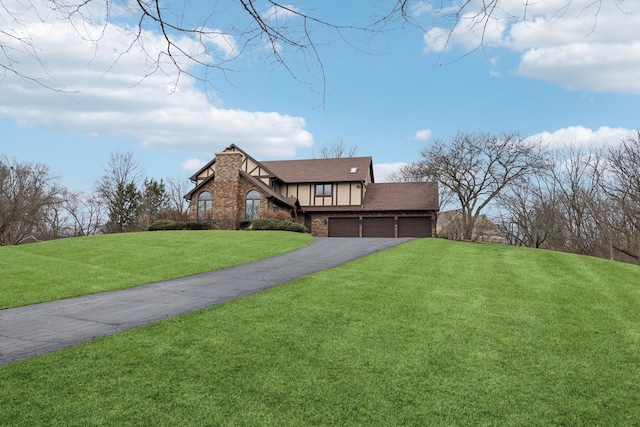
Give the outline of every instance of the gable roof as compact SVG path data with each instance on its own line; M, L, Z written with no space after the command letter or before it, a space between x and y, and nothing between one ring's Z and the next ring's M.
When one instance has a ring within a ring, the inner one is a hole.
M189 179L193 182L195 182L197 179L198 175L199 175L207 169L211 167L215 162L215 156L214 158L202 167L192 175Z
M215 178L215 172L207 177L188 193L183 197L187 200L191 200L193 196L197 191L204 186L211 180ZM224 149L223 152L230 152L228 151L238 152L242 153L245 157L249 159L255 163L263 167L260 162L256 160L234 144L232 144ZM207 169L213 166L216 161L216 157L215 157L191 176L190 179L192 182L196 182L199 175ZM274 174L270 171L266 170L271 176ZM294 201L289 201L292 203Z
M286 183L365 182L370 181L366 186L365 196L361 206L341 206L340 210L385 211L404 210L427 211L439 210L438 189L437 184L432 182L386 183L374 184L372 157L359 157L294 160L266 161L258 162L238 147L232 144L223 151L238 151L257 164L264 168L269 175ZM261 191L281 204L293 208L301 208L297 198L291 198L280 195L259 179L239 169L239 174L254 183ZM207 183L214 178L213 174L200 183L184 197L188 200ZM337 206L324 206L320 207L305 207L305 211L316 211L335 210ZM192 177L193 181L197 175L215 163L215 158Z
M404 182L402 183L372 183L367 186L362 208L363 211L379 211L412 210L422 211L425 210L439 210L438 190L437 183L433 182Z
M274 199L278 201L282 204L292 209L300 208L300 205L296 197L285 197L274 191L262 181L245 172L241 170L239 172L241 176L248 180L260 189L266 196Z
M261 161L262 165L280 179L286 183L304 183L335 182L366 181L370 173L373 182L372 157L350 157L347 158L311 159L299 160ZM350 172L354 169L354 173Z

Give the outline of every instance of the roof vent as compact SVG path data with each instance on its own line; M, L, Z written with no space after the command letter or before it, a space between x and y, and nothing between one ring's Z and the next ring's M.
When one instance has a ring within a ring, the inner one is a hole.
M350 174L354 174L357 173L357 169L359 168L355 167L352 167L350 170Z

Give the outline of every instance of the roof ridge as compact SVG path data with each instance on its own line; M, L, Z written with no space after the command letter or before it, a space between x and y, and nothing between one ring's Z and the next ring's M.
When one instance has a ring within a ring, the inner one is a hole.
M313 161L344 161L352 159L372 159L372 156L358 156L356 157L350 157L328 158L315 158L295 159L291 159L269 160L265 160L261 162L263 163L286 162L290 162Z

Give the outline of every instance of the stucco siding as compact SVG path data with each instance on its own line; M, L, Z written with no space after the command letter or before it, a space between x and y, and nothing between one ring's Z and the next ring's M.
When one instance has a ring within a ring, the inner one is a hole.
M214 175L215 171L215 162L212 166L208 167L199 173L196 178L196 185L198 185L211 176Z

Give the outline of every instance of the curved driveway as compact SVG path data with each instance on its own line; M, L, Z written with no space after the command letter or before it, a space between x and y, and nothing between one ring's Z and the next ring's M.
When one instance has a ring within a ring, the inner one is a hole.
M9 309L0 310L0 366L44 354L160 320L201 309L281 284L320 271L332 268L347 262L402 243L410 239L362 238L317 238L308 246L279 256L220 270L123 290L102 293Z

